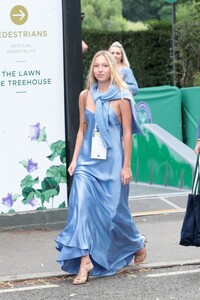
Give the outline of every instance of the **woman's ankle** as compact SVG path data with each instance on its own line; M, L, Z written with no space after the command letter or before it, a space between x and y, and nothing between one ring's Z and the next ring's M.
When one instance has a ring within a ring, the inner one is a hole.
M91 263L91 261L89 255L87 256L85 256L81 258L81 265L83 265Z

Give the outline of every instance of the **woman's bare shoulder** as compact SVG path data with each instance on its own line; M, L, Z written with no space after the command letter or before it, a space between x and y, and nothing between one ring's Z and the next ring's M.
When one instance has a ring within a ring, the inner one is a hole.
M89 90L85 89L81 91L79 95L80 96L82 96L88 92L88 91Z

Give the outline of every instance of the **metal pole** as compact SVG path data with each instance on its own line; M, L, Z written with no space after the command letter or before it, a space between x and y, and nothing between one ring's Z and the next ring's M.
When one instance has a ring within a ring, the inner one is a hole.
M65 101L65 115L66 137L66 151L67 167L68 167L72 157L75 143L76 136L78 129L79 118L78 101L80 91L83 89L82 52L81 43L82 39L81 22L81 11L80 0L62 0L63 10L63 34L64 56L64 61ZM67 179L68 195L71 187L72 180L72 176L71 178L67 172Z
M176 18L175 7L175 3L172 3L172 56L173 72L173 85L176 86L176 54L175 37L175 28Z

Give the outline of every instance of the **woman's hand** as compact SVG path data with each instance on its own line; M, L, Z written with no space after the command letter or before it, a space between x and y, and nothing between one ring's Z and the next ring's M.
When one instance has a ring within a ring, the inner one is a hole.
M198 155L198 153L200 150L200 140L197 140L196 145L194 150L197 155Z
M130 168L131 167L123 167L121 173L121 180L123 185L129 184L132 180L132 172Z
M76 161L72 161L69 167L68 168L68 172L70 175L71 177L73 175L76 165Z

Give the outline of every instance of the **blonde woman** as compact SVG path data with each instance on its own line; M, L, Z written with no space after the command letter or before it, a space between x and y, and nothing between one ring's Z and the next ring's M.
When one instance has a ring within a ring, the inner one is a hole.
M127 84L131 92L134 96L138 93L138 85L134 75L130 67L130 65L127 56L123 47L119 42L114 42L110 47L108 51L114 56L117 62L117 65L121 75L123 79Z
M87 89L81 92L79 98L80 123L72 161L68 169L69 174L74 176L69 198L69 204L66 228L60 233L56 240L57 248L60 252L58 260L63 270L76 276L72 284L78 285L86 283L90 273L94 276L106 276L115 274L120 269L128 265L134 257L135 265L143 262L146 256L145 240L136 227L128 207L129 184L132 179L131 165L132 133L143 133L135 117L133 97L119 74L115 58L107 51L98 51L92 61L88 76Z

